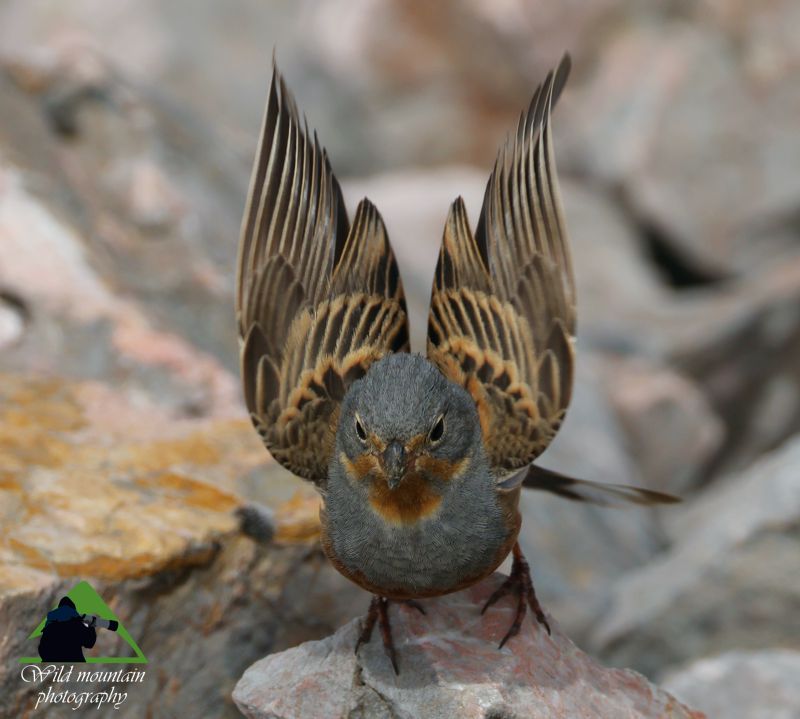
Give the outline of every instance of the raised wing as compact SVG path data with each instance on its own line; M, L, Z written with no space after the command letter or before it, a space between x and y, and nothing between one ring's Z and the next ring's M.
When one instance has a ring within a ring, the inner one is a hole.
M546 448L560 427L571 395L574 361L575 289L562 206L556 173L550 124L551 109L563 89L571 66L567 55L535 93L515 132L500 152L486 190L482 211L474 236L471 231L461 197L451 205L434 280L428 330L428 357L448 378L464 386L475 399L491 464L498 477L528 464Z
M337 409L349 385L365 373L371 363L389 352L408 351L407 313L400 277L382 219L373 205L365 199L360 202L351 228L339 185L315 134L311 140L305 121L301 127L295 103L279 73L275 68L242 224L237 271L236 305L244 395L253 424L275 458L289 470L324 487L331 450Z

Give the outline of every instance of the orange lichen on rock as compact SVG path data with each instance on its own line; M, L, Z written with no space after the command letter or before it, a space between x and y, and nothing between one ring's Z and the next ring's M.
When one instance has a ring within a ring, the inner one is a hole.
M219 489L206 483L172 471L140 476L135 481L139 486L157 489L169 497L177 499L190 506L229 512L242 502L236 495Z
M188 419L171 417L161 406L130 402L125 394L99 384L0 374L0 515L0 591L7 588L2 577L17 577L20 569L63 577L79 576L116 580L146 576L159 571L204 564L212 560L224 538L239 531L234 509L244 502L237 489L242 478L271 464L269 457L246 419ZM276 503L276 540L283 543L311 543L319 538L319 499L310 488L301 487L289 501L278 504L297 485L287 475L273 475L263 481L264 500Z
M134 407L124 394L93 383L68 382L54 379L0 375L0 454L4 459L0 477L0 521L4 527L0 541L0 576L14 576L13 567L48 572L56 576L83 576L117 580L142 576L165 569L208 562L219 548L219 539L237 531L237 521L232 510L242 502L235 488L240 476L268 462L268 457L245 420L175 419L158 406Z
M122 580L147 576L158 572L207 565L217 553L218 547L213 542L191 551L171 556L148 554L139 554L122 563L117 557L100 554L94 556L88 561L80 563L60 562L53 565L60 577L82 577L89 576L106 580Z

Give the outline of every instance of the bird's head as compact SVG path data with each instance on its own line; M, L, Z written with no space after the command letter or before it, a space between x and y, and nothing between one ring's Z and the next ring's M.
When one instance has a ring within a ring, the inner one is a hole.
M449 381L427 360L418 354L390 354L372 365L366 375L351 386L342 404L336 435L336 449L332 460L331 475L344 476L351 487L366 494L373 509L388 520L403 523L420 519L436 511L444 496L470 468L476 454L481 452L481 432L474 401L464 389Z

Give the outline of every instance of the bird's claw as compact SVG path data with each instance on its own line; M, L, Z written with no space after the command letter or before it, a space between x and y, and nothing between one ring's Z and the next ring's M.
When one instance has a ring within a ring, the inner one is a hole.
M481 614L485 613L487 609L506 594L513 593L517 595L517 607L513 622L508 631L499 644L499 648L503 647L507 641L518 633L529 605L538 622L545 627L549 636L551 632L549 624L542 608L536 596L531 577L529 566L518 544L515 544L513 551L513 562L510 575L498 589L494 591L482 608Z

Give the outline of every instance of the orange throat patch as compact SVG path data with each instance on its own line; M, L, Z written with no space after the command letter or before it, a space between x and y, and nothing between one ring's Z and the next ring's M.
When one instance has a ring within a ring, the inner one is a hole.
M421 474L416 471L406 476L399 485L393 490L388 487L385 478L380 477L373 481L369 494L369 502L373 509L389 523L397 525L412 524L435 514L442 502L442 497L435 492Z
M369 494L369 502L373 510L386 521L395 525L407 525L435 515L441 504L442 498L426 479L420 469L443 480L448 481L460 475L467 465L468 459L452 462L427 456L416 456L409 471L398 486L394 490L389 488L385 474L378 458L373 454L365 453L350 461L343 452L340 459L353 480L360 482L370 479Z

